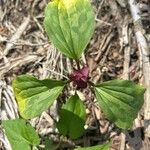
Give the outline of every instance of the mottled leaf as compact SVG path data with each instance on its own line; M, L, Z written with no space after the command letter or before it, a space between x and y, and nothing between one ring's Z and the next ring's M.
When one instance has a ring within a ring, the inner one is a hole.
M20 75L22 76L18 76L13 82L13 87L17 101L19 107L19 111L20 113L23 118L28 119L33 118L39 115L44 111L51 105L52 105L54 101L59 95L63 89L63 88L66 83L62 81L50 80L52 79L39 80L32 76L28 75Z
M93 9L91 5L89 0L54 0L48 4L45 10L45 13L44 26L49 38L60 51L64 54L71 58L78 59L81 55L90 40L94 30L94 16Z
M85 107L83 103L80 99L78 95L76 94L70 98L63 106L59 113L59 120L57 124L57 129L58 127L59 132L65 136L69 136L70 138L75 139L81 136L84 132L85 119L86 115L85 111Z
M125 80L113 80L111 81L103 82L102 84L96 85L95 90L97 100L102 110L108 118L110 120L115 123L118 127L125 129L127 128L131 128L134 120L137 116L137 114L143 104L144 100L144 93L145 89L141 86L136 84L131 81Z
M77 148L73 150L109 150L110 144L111 143L107 143L107 144L100 145L88 147L82 148Z
M2 121L2 126L4 127L5 131L5 133L12 147L12 150L31 150L31 146L36 146L40 144L40 140L38 136L38 135L35 130L31 125L26 123L25 120L19 119L15 119L17 120L12 120Z

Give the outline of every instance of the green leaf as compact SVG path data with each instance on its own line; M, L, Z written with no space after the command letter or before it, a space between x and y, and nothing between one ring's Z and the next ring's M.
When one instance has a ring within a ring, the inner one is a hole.
M90 147L80 148L73 149L76 150L109 150L110 144L111 143L106 143L106 144L94 146Z
M45 145L45 146L44 150L56 150L57 149L57 145L55 145L51 139L47 138L46 138L44 143Z
M20 75L22 76L18 76L13 82L13 87L17 101L19 107L19 111L22 117L26 119L34 118L35 117L39 115L44 111L51 105L52 105L54 101L59 95L61 93L66 82L53 80L47 79L43 80L39 80L32 76L28 75Z
M101 83L103 84L96 85L95 90L97 100L102 110L108 118L110 120L116 124L119 127L124 129L131 128L134 120L137 116L138 111L139 111L143 104L144 100L144 94L145 90L142 86L138 85L131 81L125 80L113 80L111 81Z
M5 131L5 133L12 147L12 150L31 150L31 146L36 146L40 144L40 140L38 135L35 130L31 125L26 123L25 120L21 119L15 119L17 120L12 120L2 121L2 126L4 127Z
M59 131L62 135L66 136L66 135L73 139L75 139L81 136L84 132L85 119L86 117L85 107L83 103L80 99L78 95L76 94L70 98L63 106L59 113L59 118L60 116L58 123L57 122L57 127Z
M44 26L49 38L60 51L64 54L71 58L75 59L79 59L79 58L86 47L92 36L94 29L94 12L89 0L54 0L48 4L45 10L45 13Z

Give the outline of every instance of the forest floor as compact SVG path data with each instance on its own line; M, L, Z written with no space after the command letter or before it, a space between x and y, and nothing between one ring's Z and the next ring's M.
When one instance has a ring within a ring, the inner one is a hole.
M35 76L40 79L49 78L62 79L76 67L74 62L66 57L56 50L54 46L49 41L43 27L43 12L48 0L0 0L0 120L13 119L18 117L18 109L12 89L12 81L16 76L27 73ZM140 84L145 84L144 79L145 79L143 67L145 65L141 61L141 55L140 50L135 33L135 25L131 14L129 5L127 0L93 0L92 3L95 10L95 16L96 26L94 34L81 59L81 62L88 65L90 69L90 75L91 79L94 83L98 83L113 79L129 79ZM94 96L87 89L83 91L85 99L87 116L86 124L88 128L87 133L81 138L75 141L71 141L67 139L63 139L64 149L69 149L69 147L74 147L74 145L89 146L105 143L110 140L112 141L111 150L150 150L150 137L145 131L145 123L146 117L145 110L147 110L147 101L135 120L133 129L126 131L121 130L108 121L100 109L93 105ZM55 105L39 117L31 120L30 122L35 128L44 141L45 137L51 137L58 144L61 138L55 134L55 129L54 122L51 116L56 116L57 113ZM137 0L138 6L140 10L142 33L146 39L147 45L150 43L150 5L148 0ZM0 150L10 150L7 145L8 143L2 129L0 127ZM66 90L66 96L70 91L74 91L72 87ZM41 142L41 147L44 146L44 142Z

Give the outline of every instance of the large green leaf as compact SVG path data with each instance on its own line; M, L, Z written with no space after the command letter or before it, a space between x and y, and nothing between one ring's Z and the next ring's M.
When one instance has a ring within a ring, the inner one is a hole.
M12 120L2 121L2 126L4 127L5 131L5 133L12 147L12 150L31 150L31 146L36 146L40 144L40 140L38 136L38 135L35 130L31 125L26 123L25 120L19 119L15 119L17 120Z
M94 146L90 147L80 148L73 149L76 150L109 150L110 144L111 143L106 143L106 144Z
M49 37L49 38L59 50L70 58L79 59L79 58L90 40L94 30L94 15L92 7L89 0L54 0L48 4L45 10L45 16L44 23L45 29Z
M20 75L22 76L18 76L13 82L13 87L18 104L20 113L23 118L28 119L33 118L39 115L44 111L51 105L52 105L54 101L59 95L63 89L63 88L66 83L62 81L59 81L47 79L43 80L39 80L32 76L28 75Z
M61 110L60 109L59 118L60 116L58 123L57 122L57 127L60 133L66 136L66 135L73 139L75 139L79 137L83 134L84 130L85 120L86 116L85 107L83 103L80 99L78 95L76 94L70 98L63 106Z
M143 104L144 100L144 95L145 89L141 86L136 84L131 81L125 80L114 80L110 81L101 83L103 84L96 85L95 90L97 100L102 110L108 118L109 119L113 122L119 127L124 129L132 127L133 122L136 117L138 112Z

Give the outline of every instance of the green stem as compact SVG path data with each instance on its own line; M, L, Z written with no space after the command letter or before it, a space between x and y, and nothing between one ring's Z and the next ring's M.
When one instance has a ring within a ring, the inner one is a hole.
M75 59L76 65L77 65L77 69L80 70L80 64L79 60Z
M91 86L95 86L95 84L93 82L89 81L88 82Z

